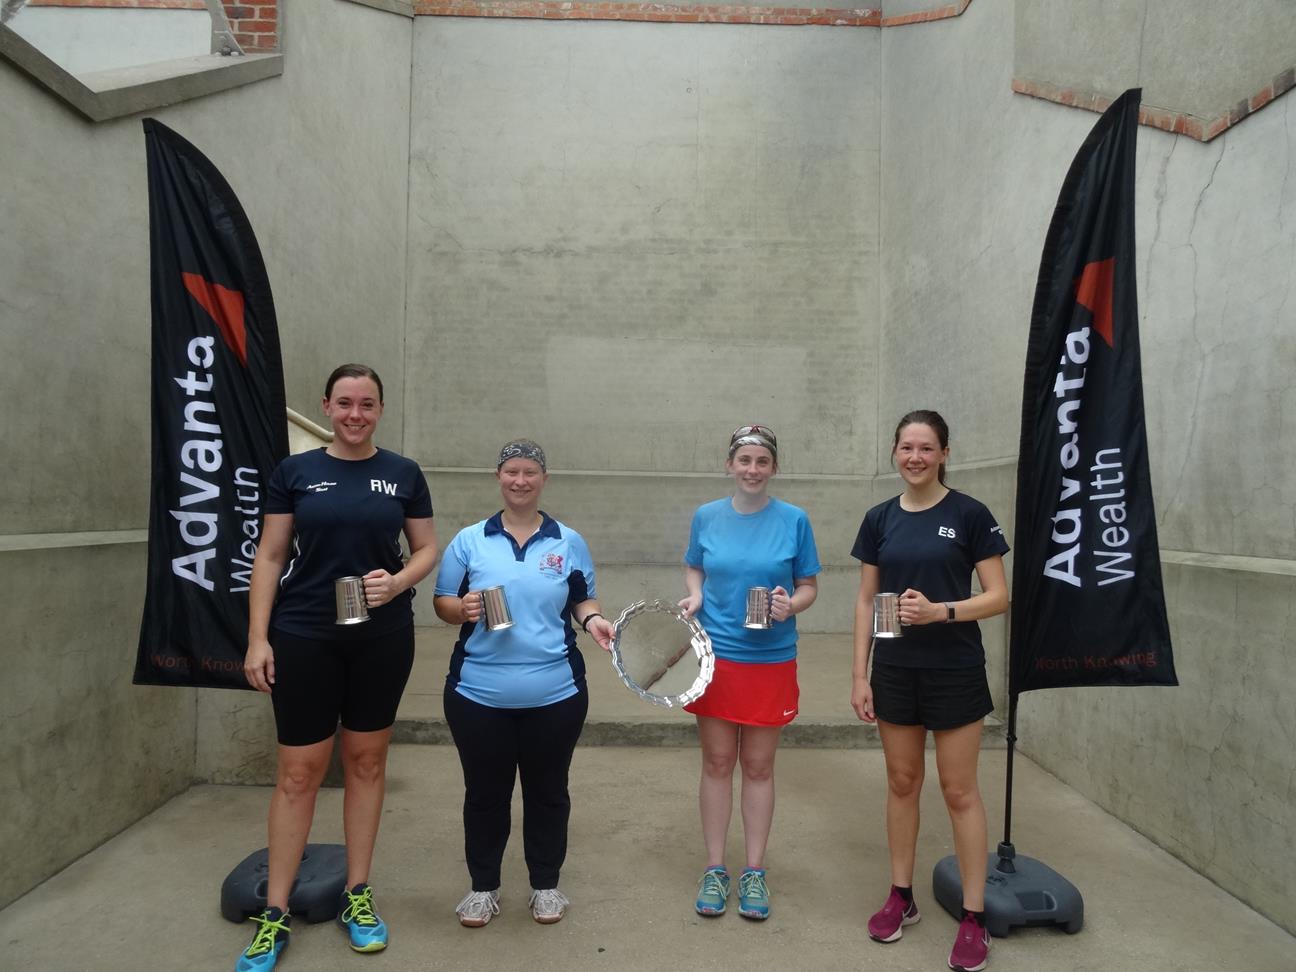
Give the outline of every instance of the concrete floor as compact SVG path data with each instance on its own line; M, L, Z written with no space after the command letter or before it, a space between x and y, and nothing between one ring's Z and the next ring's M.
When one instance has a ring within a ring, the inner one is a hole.
M389 771L389 793L372 878L381 912L392 928L392 946L377 956L356 956L335 926L298 924L280 969L319 972L348 969L510 969L626 972L673 966L688 969L943 969L956 926L930 896L930 867L953 850L931 753L916 887L923 920L886 947L869 942L862 926L888 890L883 767L875 729L861 725L849 710L850 638L842 635L805 635L801 647L801 715L790 729L778 762L778 806L768 859L773 917L759 925L731 915L702 920L690 908L703 857L696 808L697 749L691 716L645 704L619 683L606 656L582 643L590 673L591 705L584 741L573 762L571 843L561 887L574 901L567 918L555 926L537 926L525 910L529 890L520 850L520 804L515 796L514 837L505 860L502 914L484 929L461 929L452 910L469 886L462 853L462 781L454 748L433 743L445 737L440 697L454 632L446 628L421 628L414 672L402 704ZM253 926L227 923L218 912L220 884L233 865L263 844L269 789L198 785L0 912L0 969L111 972L154 968L231 969ZM1073 937L1053 928L1019 929L992 947L995 970L1296 970L1295 939L1019 755L1013 833L1018 852L1042 859L1076 884L1086 898L1086 928ZM981 773L993 845L1002 833L1005 757L1001 725L988 726ZM312 841L341 842L341 791L327 788L320 795ZM728 856L732 867L742 864L741 828L735 819Z
M886 893L882 758L877 750L788 749L779 755L779 804L768 858L773 916L761 925L730 915L704 921L692 912L691 901L702 858L695 805L698 752L688 748L581 747L573 761L571 847L562 885L574 904L562 923L543 927L530 920L518 825L506 859L501 915L484 929L461 929L452 911L468 885L462 854L461 779L454 749L442 746L400 745L392 750L389 794L372 877L381 911L392 928L392 947L377 956L356 956L333 924L298 926L281 970L427 969L646 970L667 966L685 969L943 969L956 926L930 895L930 867L950 850L949 830L931 769L925 799L917 896L924 918L892 946L868 941L862 925ZM231 969L253 926L230 924L218 915L219 885L231 867L263 842L268 789L198 785L0 912L0 969L48 970ZM1014 837L1020 852L1041 858L1076 883L1086 897L1086 927L1076 936L1051 928L1018 930L993 945L993 970L1290 970L1296 967L1296 940L1027 761L1018 759ZM981 776L995 840L1002 817L1004 751L985 752ZM327 789L320 796L313 841L341 841L341 791ZM731 831L730 863L741 864L740 829Z

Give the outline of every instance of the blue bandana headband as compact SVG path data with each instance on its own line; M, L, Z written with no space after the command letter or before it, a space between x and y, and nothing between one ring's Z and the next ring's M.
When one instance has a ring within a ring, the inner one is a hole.
M542 471L547 471L546 458L543 449L536 443L530 440L515 440L508 443L501 449L497 463L497 471L507 461L514 458L520 458L534 461L540 465Z

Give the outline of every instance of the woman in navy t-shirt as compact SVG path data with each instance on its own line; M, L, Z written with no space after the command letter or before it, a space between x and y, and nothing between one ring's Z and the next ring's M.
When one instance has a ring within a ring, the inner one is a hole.
M963 891L964 914L949 961L950 968L970 972L984 968L990 939L984 927L984 888L987 866L986 818L976 778L982 722L993 708L985 673L984 654L977 620L1002 614L1009 604L1002 556L1009 549L1001 530L984 504L945 485L949 428L938 413L921 409L907 414L896 427L892 457L906 488L902 494L870 509L864 519L851 554L861 561L861 581L855 610L854 673L851 703L860 720L878 723L884 750L888 781L887 822L892 887L886 903L868 922L869 936L882 943L899 940L903 927L919 919L912 888L927 730L934 733L939 777L952 826ZM907 626L900 638L872 640L874 594L897 592L901 622ZM975 571L983 593L971 593L971 575Z
M372 952L386 948L388 928L376 914L368 876L383 803L387 751L398 704L412 666L414 646L412 588L435 566L437 547L427 484L417 463L374 445L372 439L383 410L382 382L371 367L353 364L338 367L328 379L322 404L335 438L327 447L288 457L272 473L249 595L249 640L244 669L250 685L271 695L279 743L277 781L270 805L267 909L257 918L258 931L236 965L239 972L272 970L289 937L288 899L311 826L316 795L327 770L339 721L345 786L344 815L348 874L339 914L355 951ZM335 579L362 575L369 621L350 625L336 624ZM409 545L409 561L402 561L401 533Z

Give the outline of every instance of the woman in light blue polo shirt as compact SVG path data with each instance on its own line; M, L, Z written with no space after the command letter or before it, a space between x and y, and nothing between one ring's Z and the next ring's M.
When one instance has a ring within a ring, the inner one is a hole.
M473 887L456 908L461 925L483 927L499 910L500 865L511 826L510 812L514 778L520 775L523 798L524 851L532 888L529 907L535 920L545 925L561 920L569 901L557 887L566 849L569 813L568 769L588 708L584 661L576 645L576 625L608 650L614 627L598 611L592 558L582 537L538 508L548 475L544 451L530 440L514 440L501 449L496 472L505 506L498 513L459 532L446 549L436 583L434 607L443 622L461 625L444 690L444 711L460 756L466 788L464 810L466 859ZM514 626L489 632L483 622L482 590L503 585Z

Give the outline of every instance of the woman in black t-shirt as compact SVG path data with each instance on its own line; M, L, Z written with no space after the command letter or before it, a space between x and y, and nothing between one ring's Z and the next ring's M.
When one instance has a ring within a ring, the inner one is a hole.
M327 447L285 458L270 477L263 526L250 584L248 649L243 670L252 687L271 694L279 745L277 780L270 807L267 909L253 919L259 928L235 967L241 972L268 972L289 940L288 900L311 826L316 795L327 770L339 722L345 793L343 810L348 875L338 914L354 951L375 952L387 947L387 926L377 915L368 881L385 789L385 769L392 723L412 666L414 646L412 588L435 566L437 546L427 485L418 463L373 445L373 435L383 411L382 382L370 367L354 364L337 367L327 381L322 406L335 435ZM336 624L334 580L361 575L369 620L358 624ZM409 546L409 560L401 561L401 533Z
M904 493L868 511L851 554L861 561L861 580L855 611L855 657L851 704L860 720L879 724L888 777L887 824L892 888L885 904L868 922L869 936L880 942L894 942L920 915L911 895L927 730L934 733L939 778L952 826L963 892L964 913L949 961L950 969L972 972L985 968L990 938L984 927L984 887L987 869L987 827L976 776L983 718L993 710L985 672L984 654L977 620L1005 612L1009 600L1002 558L1009 548L999 527L985 505L944 485L949 428L937 412L922 410L908 413L896 427L892 457L905 484ZM899 592L899 614L905 629L901 638L872 641L874 594ZM970 580L974 570L983 592L973 595Z

